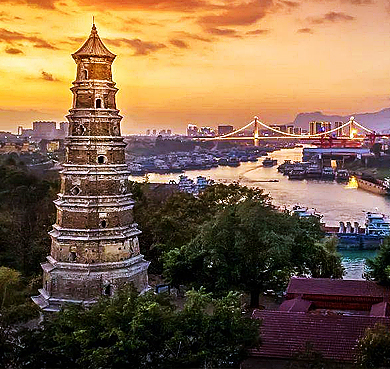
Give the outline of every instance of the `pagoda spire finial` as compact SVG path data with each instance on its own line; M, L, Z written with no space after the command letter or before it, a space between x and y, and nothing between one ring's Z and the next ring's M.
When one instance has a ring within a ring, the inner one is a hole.
M97 29L95 25L95 18L93 15L93 20L92 29L91 33L93 33L97 34Z

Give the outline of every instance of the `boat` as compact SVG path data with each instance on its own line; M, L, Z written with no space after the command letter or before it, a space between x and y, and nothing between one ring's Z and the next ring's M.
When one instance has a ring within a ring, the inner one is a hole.
M349 250L376 250L382 245L384 238L390 236L390 221L384 214L367 212L366 217L365 228L361 228L357 222L352 223L350 222L346 222L346 226L342 221L339 227L330 227L324 226L324 231L329 235L337 236L338 240L338 249Z
M296 215L302 218L314 217L319 219L323 218L321 217L323 216L314 209L310 209L306 207L303 207L299 205L294 205L292 211L291 210L291 215Z
M382 183L378 181L373 178L368 178L356 177L356 180L358 184L358 188L381 195L389 195L390 193L389 187L387 187L382 181Z
M320 167L318 166L311 166L307 168L306 173L306 178L315 179L320 179L322 175L322 171Z
M302 167L295 166L288 174L288 178L291 179L297 179L301 180L305 178L306 174L306 170Z
M335 173L332 167L324 167L322 170L322 174L321 178L324 179L334 180L335 178Z
M130 174L133 176L143 176L145 173L145 171L141 164L137 163L133 163L129 165Z
M277 167L278 172L285 174L287 174L286 172L291 169L292 165L293 165L291 161L292 160L285 160L284 162Z
M385 237L390 236L390 221L384 214L367 212L366 217L366 224L365 234L368 235L372 235L381 237Z
M348 181L349 179L349 172L345 169L338 169L335 174L335 177L337 181Z
M222 166L228 166L228 160L225 158L220 158L218 162L219 165Z
M277 164L277 160L275 159L269 158L265 158L262 163L263 166L266 167L272 167L276 165Z
M235 157L231 157L230 159L229 157L228 163L227 165L231 167L238 167L240 164L239 160Z

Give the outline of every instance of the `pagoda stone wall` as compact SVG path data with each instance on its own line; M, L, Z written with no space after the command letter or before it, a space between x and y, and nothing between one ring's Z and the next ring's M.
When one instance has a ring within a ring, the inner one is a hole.
M101 295L111 295L125 284L132 283L140 292L148 288L147 270L149 263L145 261L140 253L138 239L139 231L133 217L134 202L129 191L129 174L125 160L125 144L120 132L120 122L122 118L116 108L115 97L117 90L112 79L111 66L115 56L104 47L94 26L91 35L84 45L73 56L77 66L77 74L71 90L73 94L73 106L68 117L70 125L69 136L66 141L66 157L61 174L61 186L58 198L54 203L57 209L57 218L50 235L52 239L51 254L43 265L43 287L33 300L45 311L58 311L65 303L74 302L88 304L94 303Z

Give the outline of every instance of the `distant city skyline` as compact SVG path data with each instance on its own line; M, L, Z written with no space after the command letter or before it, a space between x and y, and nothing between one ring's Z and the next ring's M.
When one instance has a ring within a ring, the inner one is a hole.
M29 128L34 120L47 120L64 121L72 99L69 89L75 76L73 62L69 54L76 51L89 32L93 14L101 37L111 51L118 55L114 69L114 78L119 89L118 106L124 118L122 125L124 134L145 132L147 128L168 129L178 133L184 133L188 123L204 126L232 125L238 127L249 121L256 115L266 122L280 124L292 122L298 113L322 110L326 114L346 115L352 113L374 112L390 106L390 9L390 2L386 0L250 0L246 1L210 0L179 1L175 0L73 0L3 0L0 6L0 130L16 132L19 125Z

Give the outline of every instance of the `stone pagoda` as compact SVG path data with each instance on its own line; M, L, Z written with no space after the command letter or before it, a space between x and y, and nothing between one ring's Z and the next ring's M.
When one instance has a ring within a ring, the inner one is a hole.
M73 94L73 106L68 117L70 125L66 145L66 157L61 174L61 189L55 204L57 211L56 221L50 234L52 241L51 254L43 265L43 288L39 290L40 295L32 298L44 311L58 311L65 303L82 303L87 305L96 302L101 295L110 296L124 284L131 283L141 292L148 288L147 268L149 264L140 254L138 236L141 233L133 219L133 208L134 202L129 191L128 171L125 161L125 144L121 136L120 123L122 118L117 111L115 97L117 90L113 81L111 67L116 56L107 49L99 37L94 24L90 36L81 48L72 55L77 65L77 74L71 90Z

